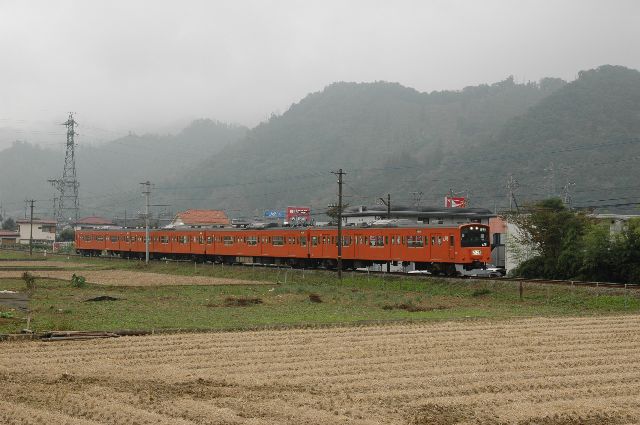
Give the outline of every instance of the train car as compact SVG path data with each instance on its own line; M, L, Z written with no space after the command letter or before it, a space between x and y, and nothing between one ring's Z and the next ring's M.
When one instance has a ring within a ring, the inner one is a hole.
M337 268L338 245L337 227L286 228L288 227L264 229L163 229L150 231L149 249L151 258L168 258L237 263L285 264L295 267L318 267ZM414 262L416 269L450 275L459 274L465 269L483 268L490 260L491 251L489 227L478 223L470 223L457 226L436 225L353 227L344 227L342 237L342 252L343 268L350 269L388 263L407 265ZM106 254L142 258L145 252L145 231L139 230L81 230L76 232L76 252L86 255Z

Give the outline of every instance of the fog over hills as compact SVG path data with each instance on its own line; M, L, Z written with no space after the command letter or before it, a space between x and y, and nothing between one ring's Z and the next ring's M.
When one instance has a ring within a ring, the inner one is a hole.
M156 182L177 179L188 169L192 168L205 157L212 155L226 145L242 138L246 134L247 128L204 119L195 121L177 134L161 136L149 134L140 136L132 134L100 145L83 145L82 135L77 138L78 145L76 153L77 174L80 184L81 214L102 214L108 216L122 212L127 208L132 212L138 211L140 207L138 188L140 182L148 180ZM0 151L0 166L4 175L15 177L0 179L0 191L5 212L15 216L21 212L26 198L37 199L39 215L52 216L54 189L47 183L47 179L61 177L64 161L62 146L55 148L48 146L42 147L24 142L15 142L10 148ZM65 139L64 133L60 138L63 146Z
M148 179L154 183L153 203L168 204L171 211L197 207L226 209L231 216L261 215L263 210L297 204L310 205L319 213L336 198L335 178L330 172L342 167L346 172L345 201L352 205L375 203L376 199L389 193L396 204L440 205L449 189L470 195L471 206L492 208L508 206L506 181L510 173L520 182L516 196L520 203L552 195L563 196L566 185L575 205L605 205L602 210L634 209L633 202L640 200L632 183L639 177L635 162L640 155L640 72L623 67L605 66L580 73L577 79L569 83L551 77L534 83L516 83L512 77L496 83L470 87L457 91L422 93L396 83L333 83L321 91L307 95L281 115L276 115L252 129L206 120L196 121L174 136L132 135L98 146L83 146L79 138L78 169L83 214L121 215L124 210L137 211L143 206L138 183ZM20 143L0 152L0 167L22 178L0 182L4 202L18 204L26 197L49 199L54 191L42 182L61 173L64 153Z

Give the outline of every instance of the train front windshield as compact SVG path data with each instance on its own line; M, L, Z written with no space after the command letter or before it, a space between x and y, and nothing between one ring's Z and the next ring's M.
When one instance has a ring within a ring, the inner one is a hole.
M461 247L485 247L489 246L489 228L482 226L470 226L462 228L461 233Z

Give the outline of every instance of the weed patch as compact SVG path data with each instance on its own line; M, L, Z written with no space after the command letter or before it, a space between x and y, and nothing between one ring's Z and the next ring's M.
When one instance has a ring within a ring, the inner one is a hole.
M486 295L488 295L492 293L491 290L484 288L482 289L478 289L472 292L471 296L474 297L480 297Z
M227 297L224 301L224 307L245 307L249 306L262 304L263 300L261 298L253 297Z
M311 294L309 294L309 301L313 303L321 303L323 302L320 296L320 295L313 293Z

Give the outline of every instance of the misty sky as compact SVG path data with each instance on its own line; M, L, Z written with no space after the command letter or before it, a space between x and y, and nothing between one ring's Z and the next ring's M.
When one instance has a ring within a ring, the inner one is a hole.
M17 1L0 0L0 131L0 148L8 144L6 127L18 129L23 139L39 143L63 133L61 127L53 124L64 121L69 110L76 112L84 142L112 139L130 130L140 132L169 132L192 119L203 117L252 126L274 113L282 113L293 103L335 81L395 81L422 91L452 89L501 80L512 74L519 81L551 76L574 79L578 71L609 63L640 69L640 1L486 1L324 1Z

